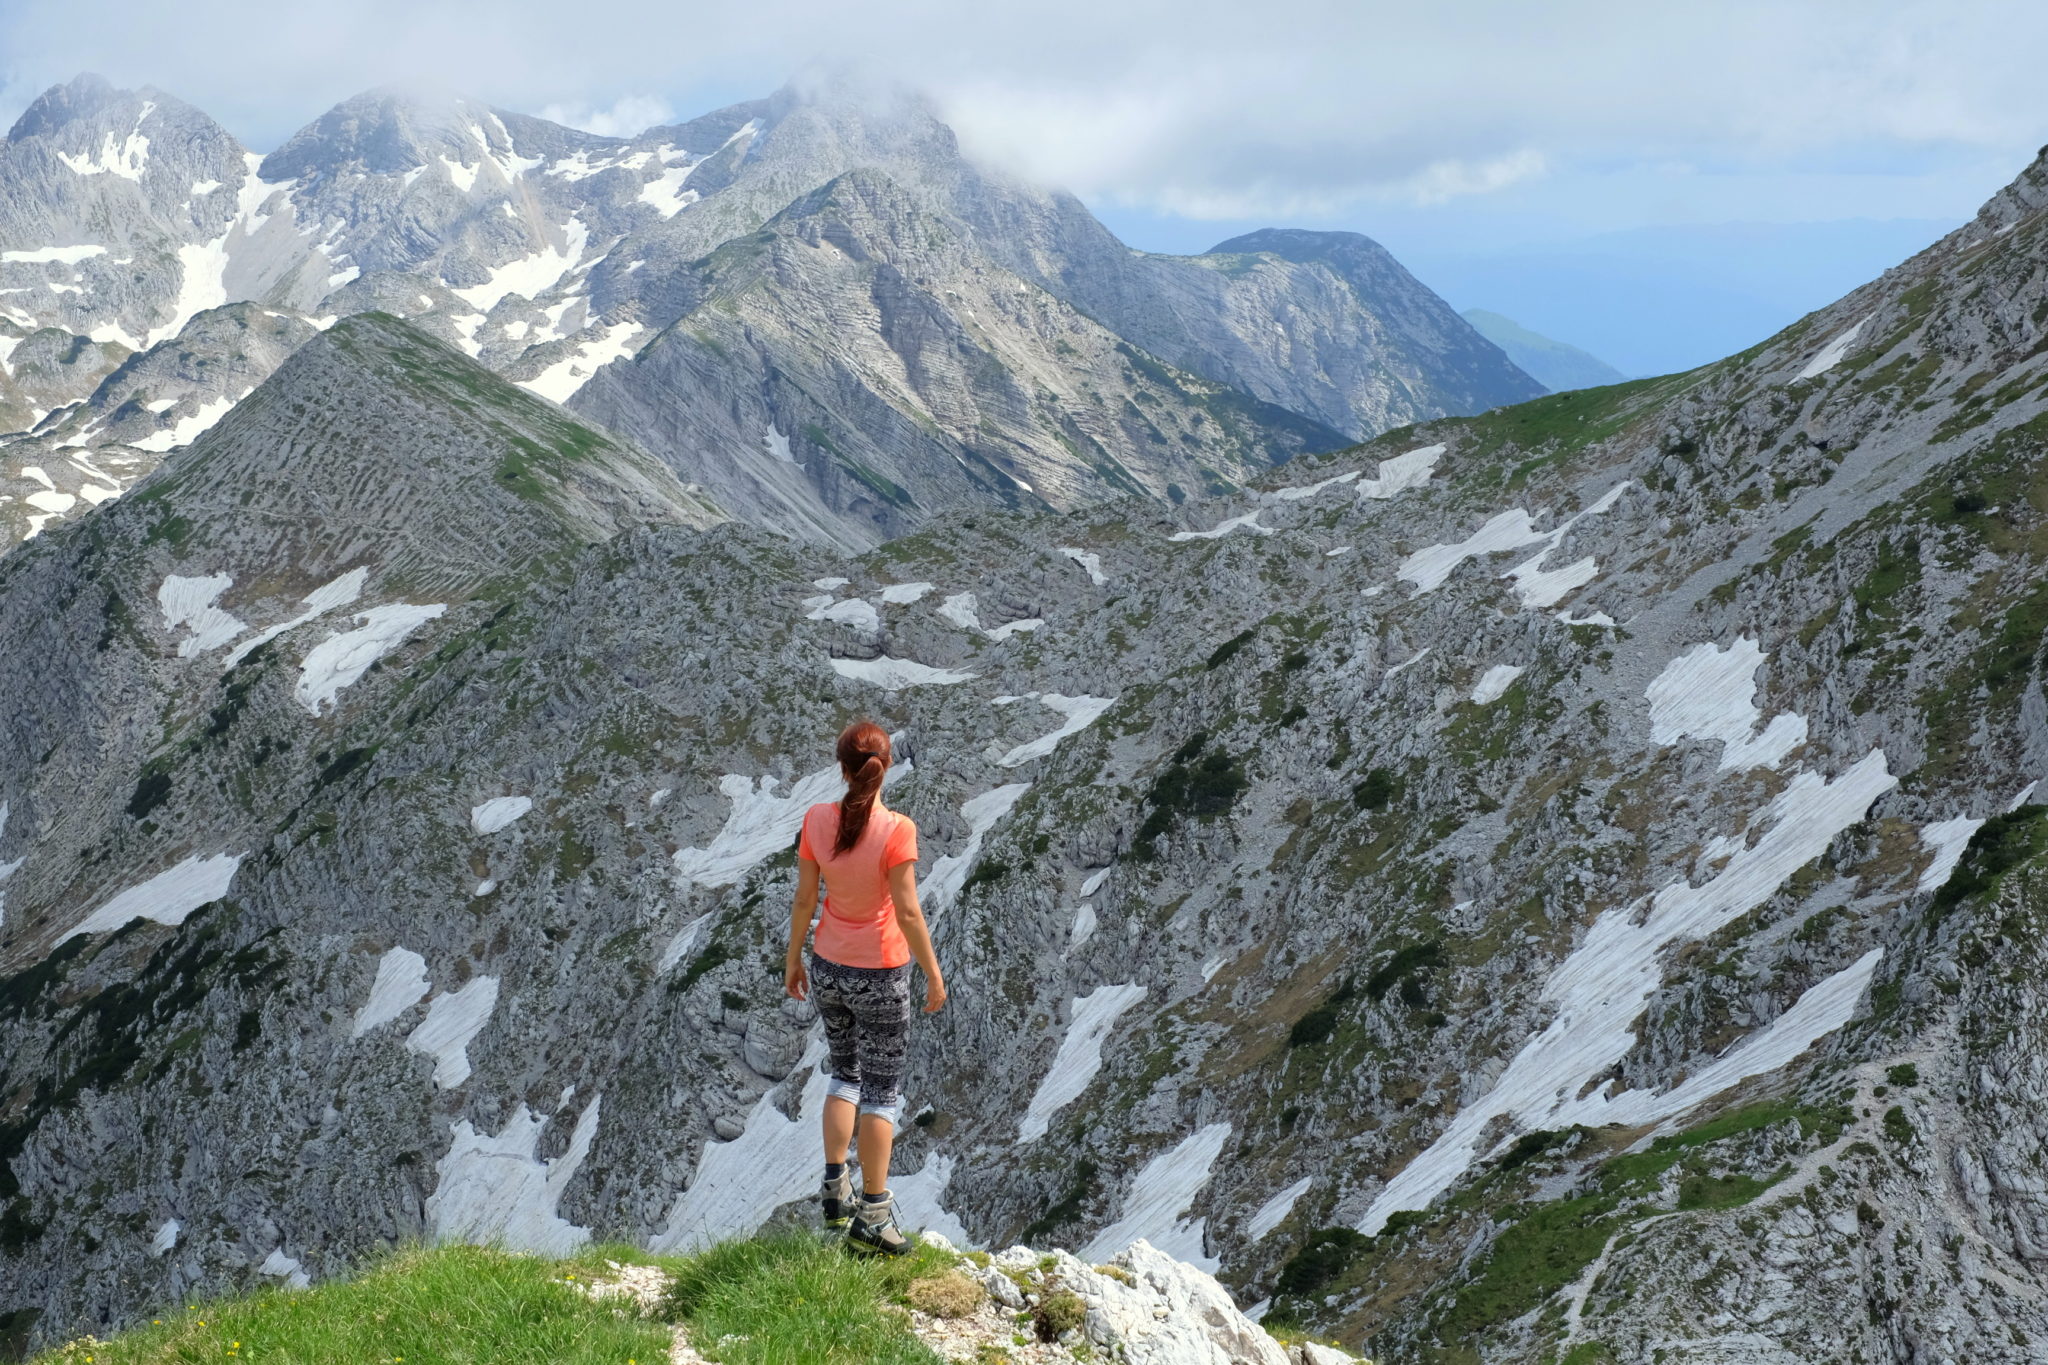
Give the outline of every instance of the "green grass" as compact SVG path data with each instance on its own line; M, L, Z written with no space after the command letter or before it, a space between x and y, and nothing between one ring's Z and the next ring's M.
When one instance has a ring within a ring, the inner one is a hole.
M612 1305L591 1300L564 1276L574 1272L560 1263L467 1246L399 1252L356 1276L329 1282L304 1292L269 1290L230 1300L166 1308L157 1320L103 1343L75 1342L36 1358L40 1365L170 1365L174 1362L251 1361L271 1365L334 1365L338 1362L417 1365L663 1365L671 1333L665 1324L614 1313Z
M1677 374L1546 396L1462 420L1471 442L1461 453L1478 463L1509 447L1531 456L1510 470L1508 487L1520 487L1535 472L1591 445L1612 438L1655 409L1661 401L1697 380Z
M463 1245L403 1250L380 1257L359 1272L298 1292L270 1288L231 1299L166 1306L152 1321L104 1342L83 1338L33 1358L37 1365L178 1365L184 1362L254 1362L281 1365L666 1365L674 1323L701 1354L720 1365L935 1365L939 1359L911 1334L899 1306L911 1281L952 1267L957 1258L927 1247L899 1260L857 1259L835 1241L786 1232L731 1242L691 1257L657 1257L624 1247L596 1247L561 1261ZM612 1277L606 1260L658 1265L672 1277L669 1292L651 1315L638 1313L627 1298L591 1299L581 1285Z
M855 1259L841 1247L807 1234L791 1233L722 1244L682 1264L662 1309L663 1316L686 1323L694 1346L722 1365L937 1365L939 1358L910 1334L903 1319L889 1309L913 1280L951 1267L956 1258L928 1247L893 1261Z

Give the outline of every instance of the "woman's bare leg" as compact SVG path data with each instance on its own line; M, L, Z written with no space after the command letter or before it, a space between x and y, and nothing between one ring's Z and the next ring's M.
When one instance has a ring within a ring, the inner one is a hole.
M823 1110L823 1134L826 1163L833 1165L842 1165L847 1162L849 1148L854 1138L857 1108L853 1101L836 1097L828 1097ZM888 1160L886 1147L883 1161Z
M871 1196L886 1193L893 1142L894 1125L884 1116L871 1113L860 1117L858 1127L858 1141L863 1191ZM849 1110L855 1107L849 1104L844 1106ZM831 1110L828 1105L828 1124Z

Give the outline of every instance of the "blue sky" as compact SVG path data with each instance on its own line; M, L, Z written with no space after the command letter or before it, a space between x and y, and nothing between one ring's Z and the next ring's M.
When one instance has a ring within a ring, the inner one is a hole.
M1017 0L991 7L936 0L755 0L747 5L619 0L600 8L527 0L338 0L312 7L243 0L102 0L84 24L68 0L0 0L0 119L9 120L40 89L84 69L182 94L262 150L346 95L385 81L424 79L603 131L624 131L765 92L806 68L846 67L927 90L977 154L1077 192L1134 246L1192 251L1251 227L1278 224L1350 229L1377 237L1457 306L1486 306L1594 351L1630 373L1699 363L1746 344L1873 274L1968 215L2048 143L2048 88L2037 68L2048 41L2048 5L1977 0L1709 0L1684 6L1585 0L1452 0L1429 6L1360 0Z

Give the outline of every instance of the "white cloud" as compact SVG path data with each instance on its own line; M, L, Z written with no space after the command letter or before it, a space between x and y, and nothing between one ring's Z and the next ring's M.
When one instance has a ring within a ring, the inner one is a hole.
M1478 162L1450 159L1434 163L1412 177L1407 188L1415 202L1422 204L1438 204L1460 196L1488 193L1543 175L1547 169L1547 161L1541 152L1524 149L1507 155Z
M630 138L652 127L675 123L677 119L675 108L667 99L643 94L629 94L620 97L604 108L597 108L583 101L549 103L536 111L540 118L603 136Z

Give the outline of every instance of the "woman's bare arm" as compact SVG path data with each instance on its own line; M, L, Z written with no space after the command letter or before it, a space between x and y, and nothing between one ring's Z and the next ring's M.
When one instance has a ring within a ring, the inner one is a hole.
M927 979L927 1001L924 1012L935 1012L945 1005L947 993L918 898L915 880L915 863L906 861L890 868L888 873L896 920Z
M785 988L788 995L800 1001L808 998L808 980L802 954L804 943L816 911L820 876L819 865L815 861L799 857L798 861L799 877L793 904L785 970Z

